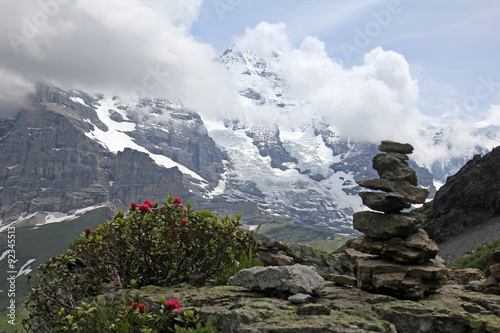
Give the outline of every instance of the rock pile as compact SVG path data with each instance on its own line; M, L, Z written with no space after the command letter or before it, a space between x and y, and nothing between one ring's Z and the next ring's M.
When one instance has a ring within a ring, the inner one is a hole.
M365 234L353 242L354 251L348 252L356 266L357 286L363 289L408 299L422 299L425 294L438 289L446 283L446 275L447 271L443 261L436 257L439 250L435 242L430 239L425 231L418 227L419 216L413 213L402 213L403 209L410 208L412 204L420 204L424 203L429 193L426 189L418 188L416 172L408 165L408 154L413 153L413 147L409 144L405 144L389 141L382 141L379 150L384 152L373 157L373 168L378 172L380 179L356 181L359 185L366 188L384 192L360 192L363 203L374 211L364 211L353 214L353 228Z
M479 290L487 294L491 294L500 295L500 250L498 250L488 254L487 258L487 262L492 264L489 269L491 274L488 278L480 282L479 286Z

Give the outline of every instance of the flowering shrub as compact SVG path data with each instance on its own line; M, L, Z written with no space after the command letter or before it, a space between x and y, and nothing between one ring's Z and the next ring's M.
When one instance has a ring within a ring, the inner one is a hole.
M251 242L247 234L239 231L241 215L220 218L209 211L193 211L189 202L183 207L181 199L168 196L167 202L160 206L156 203L147 200L140 204L132 203L127 213L118 212L114 218L94 230L86 229L82 235L70 244L65 254L54 256L47 263L40 265L38 278L33 280L29 277L31 293L26 304L30 315L25 324L30 331L51 331L59 317L61 308L67 313L75 311L83 299L107 291L110 287L119 286L136 288L147 285L167 286L183 282L193 282L202 283L216 274L232 266L243 253L248 253ZM137 303L137 309L141 309Z
M102 302L94 301L90 303L82 302L81 306L76 308L75 312L71 314L67 314L64 308L59 311L53 327L53 332L78 332L83 333L106 332L177 332L179 331L190 332L217 332L210 322L203 325L199 322L199 317L193 310L183 310L177 300L165 300L162 296L156 304L149 304L143 300L137 295L134 296L123 296L120 300L107 305ZM151 312L153 306L157 309Z

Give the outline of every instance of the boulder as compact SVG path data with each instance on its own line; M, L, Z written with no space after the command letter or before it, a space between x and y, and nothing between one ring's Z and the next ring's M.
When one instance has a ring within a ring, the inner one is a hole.
M481 270L471 268L463 269L453 268L453 267L448 269L448 280L454 282L455 284L467 286L473 281L478 281L484 279L485 277Z
M358 212L353 215L353 227L367 236L375 238L388 238L408 235L414 233L416 230L416 219L405 214L401 214L389 213L385 214L369 211L361 211L363 212Z
M383 152L388 152L406 154L410 154L412 153L414 149L412 145L408 143L401 143L388 140L383 140L379 146L378 147L379 150Z
M487 294L491 294L500 295L500 285L499 281L492 276L491 276L486 279L481 281L479 284L479 288L483 293Z
M374 190L379 190L381 191L398 193L406 197L411 203L416 204L423 204L426 200L429 195L429 190L415 186L406 181L393 181L386 179L374 179L372 180L360 180L355 182L362 187Z
M490 252L487 256L486 260L487 260L488 263L496 264L494 263L500 263L500 250L498 250L496 251Z
M419 229L416 233L403 237L395 237L384 240L375 239L370 237L363 237L356 239L353 243L353 248L359 251L366 253L379 255L390 258L396 262L403 263L422 263L429 259L434 259L439 251L439 249L434 241L431 240L423 229Z
M383 154L377 154L372 160L373 164L373 168L378 172L380 178L396 181L400 181L404 180L417 187L417 176L415 171L409 167L408 163L394 156L387 154L381 153Z
M303 293L310 294L316 294L324 287L325 281L317 272L315 268L311 266L306 266L297 264L292 266L280 266L256 267L242 270L229 279L228 285L241 286L251 290L264 291L271 291L276 290L293 294Z
M500 280L500 264L496 264L491 266L490 267L489 269L491 273L491 276L498 280Z
M412 207L410 200L403 195L398 193L390 193L368 192L358 192L362 199L363 204L374 210L385 212L398 212L404 209Z

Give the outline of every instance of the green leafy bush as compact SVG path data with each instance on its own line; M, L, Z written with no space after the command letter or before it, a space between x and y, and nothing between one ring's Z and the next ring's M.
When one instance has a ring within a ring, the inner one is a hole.
M242 253L239 259L233 265L228 267L222 271L216 273L213 277L214 282L218 285L224 285L228 283L229 278L233 276L238 272L244 269L248 269L257 266L264 266L264 263L255 256L251 246L248 253Z
M25 323L28 329L34 331L52 331L62 309L67 313L73 313L80 304L81 300L101 293L114 286L132 287L136 288L147 285L167 286L183 282L192 282L203 283L217 273L233 266L238 258L248 251L251 244L249 236L239 230L241 216L220 218L209 211L193 211L189 202L183 207L181 199L169 196L163 205L147 201L139 205L132 203L127 213L118 212L114 218L93 230L88 229L68 247L66 253L55 257L39 267L40 275L33 281L29 276L30 294L26 305L31 317Z
M486 258L489 253L500 249L500 239L498 239L484 246L480 246L474 250L471 254L456 261L451 264L450 267L465 268L476 268L481 270L487 276L489 276L489 267L491 264L486 261Z

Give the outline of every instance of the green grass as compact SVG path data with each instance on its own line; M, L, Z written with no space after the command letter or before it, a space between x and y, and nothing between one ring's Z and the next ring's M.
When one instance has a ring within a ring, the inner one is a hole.
M450 267L465 268L475 268L479 269L488 276L489 274L489 267L491 264L486 261L486 257L489 253L500 249L500 238L484 246L480 246L474 250L471 254L456 261L451 264Z
M33 270L32 274L36 276L38 266L47 261L54 255L64 254L67 246L87 228L93 229L104 222L111 219L114 215L110 208L103 207L89 212L74 220L70 221L45 225L41 226L37 229L23 228L16 228L15 234L16 238L16 258L18 261L16 264L16 270L20 269L29 259L36 259L30 266ZM6 309L9 303L10 299L7 294L8 286L7 279L8 263L6 258L0 262L0 290L4 290L0 299L0 332L15 332L15 328L8 324L8 319ZM16 328L21 330L21 324L24 308L24 302L27 298L28 289L26 276L20 276L16 281ZM0 233L0 244L7 244L7 232ZM7 248L3 246L0 250L2 254Z
M292 224L284 222L282 223L275 223L262 226L258 232L284 243L291 244L302 244L311 246L326 252L331 253L345 244L346 241L350 239L349 237L341 235L331 232Z

